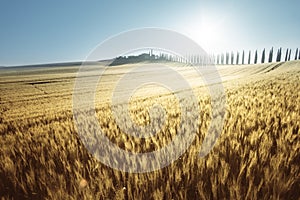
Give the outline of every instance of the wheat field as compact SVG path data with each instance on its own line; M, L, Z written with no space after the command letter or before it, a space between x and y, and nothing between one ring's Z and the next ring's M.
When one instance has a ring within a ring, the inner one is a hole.
M192 87L194 93L197 98L199 120L195 139L182 156L168 166L152 172L144 173L129 173L110 168L97 160L84 146L77 132L78 128L74 124L72 101L75 80L79 66L26 67L22 68L0 68L0 199L300 199L300 61L247 65L218 66L226 96L226 110L222 132L211 152L203 158L199 157L199 150L212 118L210 99L207 89L191 67L185 67L169 64L172 68L182 74ZM132 65L112 66L102 77L96 91L96 116L102 129L107 137L121 148L128 151L138 153L155 151L171 142L176 134L180 120L180 104L188 103L188 99L180 101L171 93L161 87L153 86L142 88L134 94L130 102L130 114L133 121L140 126L150 123L149 108L157 102L166 110L165 124L155 136L142 139L131 136L121 130L113 116L110 105L113 90L119 78L128 72ZM145 72L168 79L168 75L162 71L149 69ZM82 120L82 127L92 129L88 121ZM143 79L143 73L137 73L135 79ZM83 119L88 118L90 112L82 113ZM93 70L86 72L86 76L93 76ZM100 145L96 139L93 145ZM102 66L95 65L94 70ZM122 108L122 97L119 104ZM194 122L187 122L192 126ZM137 163L143 165L148 163Z

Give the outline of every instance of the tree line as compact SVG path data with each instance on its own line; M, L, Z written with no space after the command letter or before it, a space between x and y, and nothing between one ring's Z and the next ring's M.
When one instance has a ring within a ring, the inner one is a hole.
M228 52L214 56L213 55L214 62L215 64L224 65L228 65L249 64L253 64L266 63L287 61L294 60L300 60L300 49L297 48L294 52L295 53L292 53L292 49L288 48L284 52L282 48L279 48L275 53L273 47L267 52L265 48L262 50L260 58L258 57L259 53L257 49L253 54L250 49L248 53L248 57L246 60L246 52L243 50L241 54L238 50L235 54L233 51L230 53Z
M268 51L264 48L261 52L260 58L259 55L260 53L256 49L253 53L250 49L247 53L244 49L242 52L236 51L238 52L233 52L233 51L220 54L216 55L186 55L185 57L177 56L171 54L163 53L159 53L159 55L155 55L152 50L148 53L144 53L139 55L133 56L122 56L115 58L111 65L118 65L128 63L136 63L146 61L157 62L166 61L186 63L197 64L205 64L203 65L210 64L223 65L256 64L263 63L280 62L294 60L300 60L300 49L297 48L292 54L292 49L288 48L284 51L281 47L275 53L273 47Z
M253 53L250 49L247 53L244 49L242 52L236 51L238 52L233 52L233 51L220 54L216 55L203 56L195 55L187 55L185 59L178 62L183 62L195 64L210 64L223 65L256 64L262 63L281 62L293 60L300 60L300 49L297 48L294 52L288 47L284 52L283 48L279 48L275 53L273 46L268 52L265 48L261 51L261 55L256 49ZM179 61L176 58L170 57L169 61Z

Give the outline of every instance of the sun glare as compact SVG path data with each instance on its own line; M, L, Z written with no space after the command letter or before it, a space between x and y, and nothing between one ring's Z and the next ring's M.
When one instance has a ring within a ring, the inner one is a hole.
M212 16L199 16L201 17L196 17L194 18L195 20L183 25L185 33L192 39L200 45L205 51L210 52L217 52L222 51L222 47L225 40L224 41L225 35L225 30L224 19L222 19Z

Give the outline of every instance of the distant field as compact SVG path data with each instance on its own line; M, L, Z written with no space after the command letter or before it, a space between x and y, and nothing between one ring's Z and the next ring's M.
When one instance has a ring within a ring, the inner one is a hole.
M10 68L0 68L0 198L5 199L135 199L300 199L300 191L300 61L292 61L284 63L272 63L256 65L240 65L218 66L226 94L226 111L223 131L214 148L205 158L199 158L198 153L211 119L211 110L209 94L203 82L193 68L180 66L173 63L169 65L184 77L190 84L198 99L200 121L196 139L186 153L168 167L149 173L138 174L121 172L110 168L99 162L84 148L74 125L72 109L72 95L79 66L65 66ZM113 90L118 80L133 67L139 64L112 67L104 73L96 92L96 114L101 127L112 141L123 149L134 152L146 152L159 149L171 141L175 134L180 118L179 104L185 102L179 102L166 90L153 86L139 90L132 100L131 112L133 120L140 125L149 123L148 109L154 103L161 103L168 112L165 126L156 136L145 139L138 139L127 135L120 130L112 116L110 105ZM149 67L149 70L134 74L136 80L143 79L144 72L169 80L172 85L177 81L162 71ZM105 66L96 65L83 76L94 76L94 71ZM84 124L88 130L90 124Z

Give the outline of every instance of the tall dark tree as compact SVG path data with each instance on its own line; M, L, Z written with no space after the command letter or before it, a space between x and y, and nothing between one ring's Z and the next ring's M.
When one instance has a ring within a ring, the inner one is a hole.
M300 61L300 49L299 52L298 58Z
M286 50L285 61L289 61L288 60L289 49Z
M226 65L230 64L229 63L229 54L230 53L226 52Z
M231 65L235 64L234 63L234 54L235 53L231 52Z
M239 63L239 52L237 52L236 61L236 65L240 64Z
M271 63L273 60L273 47L272 47L269 53L269 58L268 62Z
M263 49L261 60L261 63L264 63L265 61L265 49Z
M295 54L295 60L299 59L298 58L298 49L297 47Z
M248 63L249 65L251 62L251 50L249 50Z
M292 60L291 59L291 49L289 50L288 61Z
M254 64L257 64L258 59L258 55L257 50L255 51Z
M221 64L224 65L224 54L222 52L221 59Z
M280 62L281 61L282 53L282 48L279 48L277 53L276 62Z
M244 65L245 53L243 49L242 58L242 65Z

